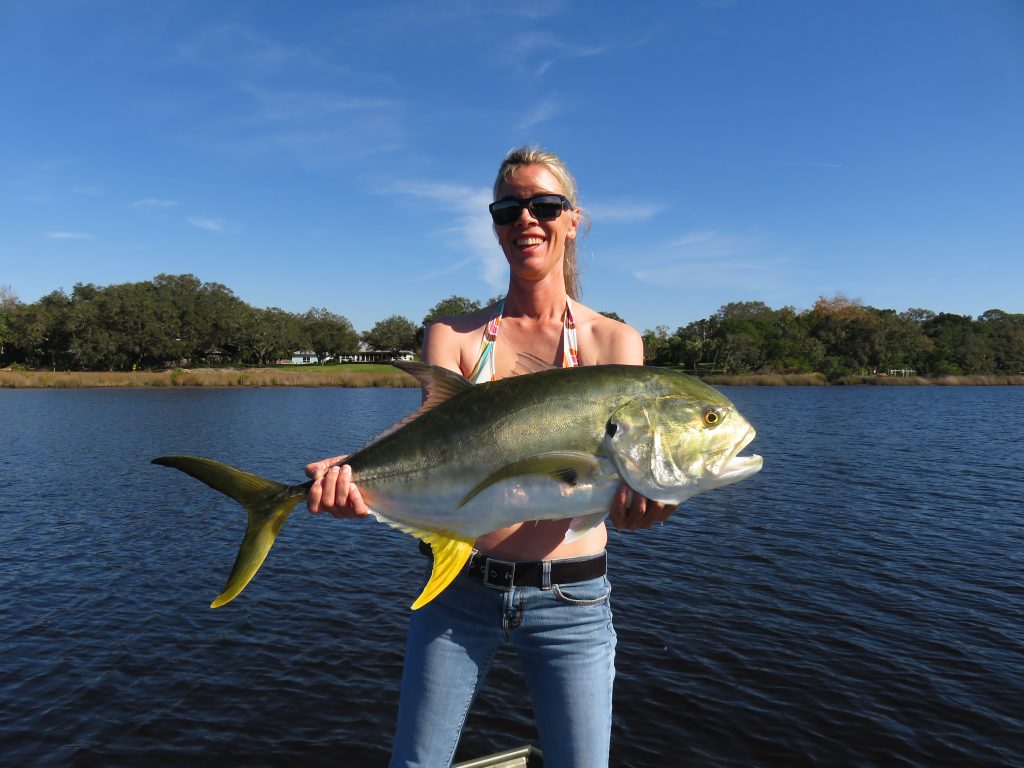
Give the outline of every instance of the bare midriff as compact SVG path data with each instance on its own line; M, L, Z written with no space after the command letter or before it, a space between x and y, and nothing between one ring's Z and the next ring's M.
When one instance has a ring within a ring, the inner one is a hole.
M571 542L565 542L564 537L569 526L570 520L549 520L520 523L485 534L478 538L474 546L477 550L502 560L518 562L574 558L600 554L605 548L607 541L607 531L604 523L597 526L586 535Z

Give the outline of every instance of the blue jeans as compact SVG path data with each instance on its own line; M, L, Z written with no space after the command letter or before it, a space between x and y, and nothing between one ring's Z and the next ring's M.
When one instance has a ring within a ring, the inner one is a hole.
M571 584L555 584L549 589L514 586L509 592L498 591L462 573L437 599L411 614L401 690L397 729L390 766L395 767L443 768L451 764L470 705L483 682L499 645L506 641L513 643L523 668L539 732L545 764L561 768L600 768L608 765L616 638L612 623L607 576Z

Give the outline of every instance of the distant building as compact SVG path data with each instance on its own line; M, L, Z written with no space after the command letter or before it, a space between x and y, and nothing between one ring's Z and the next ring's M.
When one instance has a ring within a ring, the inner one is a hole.
M291 360L291 364L300 365L308 365L319 364L319 359L315 351L303 350L293 352Z
M215 347L211 347L205 351L201 359L208 364L218 364L227 362L229 355L225 350Z
M414 355L412 351L406 350L401 350L397 352L388 351L370 350L367 349L339 356L339 362L357 362L380 363L387 363L398 360L406 360L410 361L414 359Z
M414 360L413 351L403 350L397 352L373 350L362 347L359 351L341 355L337 358L338 362L388 363L397 360ZM319 359L316 352L307 350L294 351L290 363L296 365L312 365L319 364ZM328 356L324 362L330 362L334 357Z

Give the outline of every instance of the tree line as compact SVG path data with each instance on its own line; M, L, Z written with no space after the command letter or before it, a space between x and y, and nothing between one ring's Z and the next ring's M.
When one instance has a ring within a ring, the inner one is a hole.
M760 302L727 303L707 319L695 321L670 332L666 325L644 332L645 358L652 363L733 374L760 373L821 373L831 380L849 376L911 372L923 376L1024 374L1024 316L992 308L976 318L915 308L904 312L870 307L842 296L819 299L811 309L800 312L791 307L773 309Z
M312 350L321 361L356 352L365 343L372 349L394 351L413 348L418 327L405 317L393 316L380 321L368 332L358 333L347 318L323 308L312 308L301 314L277 308L256 308L239 299L229 288L218 283L205 283L192 275L160 275L152 280L99 287L92 284L76 284L70 294L57 290L30 304L21 303L9 288L0 290L0 363L75 370L131 370L210 362L263 365L290 358L296 350Z
M57 290L30 304L21 303L11 289L0 285L0 364L80 370L131 370L210 362L267 365L301 350L312 350L322 362L351 354L363 347L382 351L419 350L425 329L436 317L479 309L481 302L454 295L437 303L418 324L398 314L383 319L367 332L357 332L347 318L320 307L296 314L277 308L253 308L219 283L206 283L189 275L160 275L149 281L111 285L76 284L70 294ZM976 318L921 309L900 312L873 308L841 296L819 299L811 309L800 312L790 306L775 310L761 302L727 303L711 316L674 329L664 326L643 332L646 363L676 366L699 373L824 373L828 378L912 370L920 375L995 375L1024 373L1024 316L992 308ZM621 320L614 311L604 314Z

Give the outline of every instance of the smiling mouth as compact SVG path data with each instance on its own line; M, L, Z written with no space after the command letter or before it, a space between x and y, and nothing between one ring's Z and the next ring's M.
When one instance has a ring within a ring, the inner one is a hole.
M540 237L522 237L515 240L515 245L518 247L529 247L539 245L545 241Z

